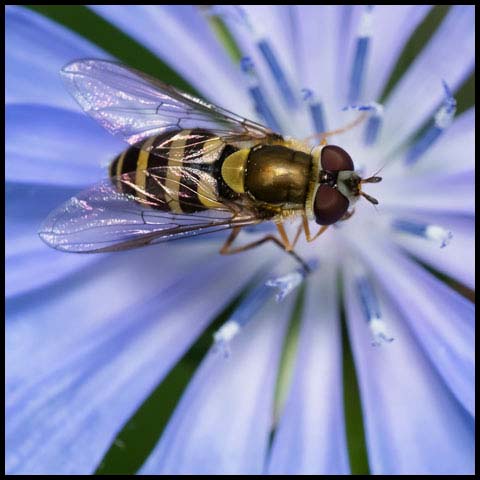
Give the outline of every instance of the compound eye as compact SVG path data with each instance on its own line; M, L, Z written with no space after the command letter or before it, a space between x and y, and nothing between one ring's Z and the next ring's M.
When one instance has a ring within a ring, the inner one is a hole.
M350 156L346 151L339 147L334 145L328 145L322 148L321 155L321 161L322 169L328 171L335 172L345 170L349 170L353 171L354 167L353 162Z
M348 199L336 189L327 185L320 185L317 191L314 202L313 210L317 224L322 225L331 225L338 221L347 211L349 204Z

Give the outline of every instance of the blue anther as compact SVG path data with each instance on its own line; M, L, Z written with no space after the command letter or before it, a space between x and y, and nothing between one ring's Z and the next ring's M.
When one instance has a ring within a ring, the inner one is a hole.
M307 88L303 88L301 91L303 101L309 102L314 100L314 94L312 90Z
M454 114L456 110L456 101L451 91L451 90L445 80L442 80L442 84L444 89L445 94L444 103L443 105L446 110L446 113L450 115L450 114Z
M246 73L253 74L254 72L254 64L252 60L249 56L245 56L241 58L240 62L240 66L243 72Z
M432 224L428 224L421 222L402 219L395 219L391 225L394 230L423 238L435 242L442 248L447 246L453 238L453 233L439 225Z
M283 301L285 297L300 285L309 274L318 268L319 263L317 259L313 259L306 262L310 270L308 273L304 268L300 268L293 271L282 276L273 278L268 280L264 285L277 289L276 297L276 301L279 302Z
M266 302L271 297L272 293L270 288L263 284L260 284L247 294L246 298L242 300L240 304L233 313L229 320L234 322L243 327Z
M262 90L258 84L249 88L250 95L254 101L255 107L258 113L265 121L268 127L277 132L281 131L279 123L276 120L274 115L267 102L264 94Z
M230 355L230 344L233 339L241 330L254 316L259 310L268 300L271 296L271 290L265 285L256 285L241 302L239 306L235 310L232 315L213 335L215 346L214 352L220 350L226 358Z
M280 132L280 126L275 117L266 99L266 97L260 85L256 72L254 63L250 57L246 56L241 59L240 64L241 69L247 77L249 85L248 92L253 100L256 111L264 120L267 126L276 132Z
M364 38L359 38L357 42L354 60L350 78L350 84L348 98L349 102L356 102L360 97L363 84L366 61L369 46L370 38L366 37Z
M382 125L383 121L383 106L376 102L371 102L367 104L350 105L343 108L344 111L351 110L355 110L365 112L369 112L371 115L367 122L366 129L365 127L364 141L366 145L371 145L375 143L378 137L379 131Z
M414 222L409 220L399 219L395 219L392 223L392 228L398 231L411 234L416 236L425 237L425 234L427 226L426 224L418 222Z
M362 91L366 67L366 62L370 44L371 32L371 13L373 9L373 5L365 6L364 12L361 17L359 31L356 44L350 79L348 97L348 102L355 102L360 98Z
M295 108L297 105L297 101L284 72L280 64L269 43L266 39L262 39L257 42L257 45L261 52L270 70L284 101L289 108Z
M311 116L314 126L315 133L325 132L326 128L324 118L323 105L319 102L315 102L310 105L310 112Z
M418 160L430 147L440 136L443 132L443 129L433 125L410 147L407 153L405 160L406 165L410 166L416 163Z
M362 309L373 337L372 345L379 346L385 342L391 343L394 338L389 335L387 326L381 314L379 302L373 285L368 277L363 273L356 276L355 284Z
M437 140L441 135L450 125L456 112L456 101L449 87L443 79L442 81L443 88L445 93L445 97L441 107L436 112L433 119L433 123L425 132L410 148L407 152L405 159L406 165L414 165L420 158Z
M348 105L342 108L342 111L354 110L359 111L370 112L373 114L381 116L383 113L383 109L382 105L377 103L378 102L372 102L368 103L355 105L357 104Z
M378 300L375 293L372 285L369 280L366 276L362 275L356 279L356 285L363 311L368 322L374 319L381 319L381 315Z
M381 116L373 116L368 119L365 131L364 137L364 141L366 145L373 145L376 141L378 137L379 132L383 122Z
M303 101L308 103L308 107L310 111L310 115L312 120L314 129L314 133L320 133L326 131L326 124L324 118L324 112L322 103L316 99L315 95L312 90L304 87L301 91Z

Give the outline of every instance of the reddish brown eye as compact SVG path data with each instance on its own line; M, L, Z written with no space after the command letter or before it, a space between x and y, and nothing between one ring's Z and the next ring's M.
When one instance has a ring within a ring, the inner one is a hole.
M349 204L348 199L336 189L326 185L320 185L316 194L313 208L315 217L317 224L324 225L330 225L338 221L347 211Z
M339 147L334 145L328 145L323 148L321 154L321 164L323 170L327 170L333 172L345 170L349 170L353 171L354 167L353 162L350 156L346 151Z

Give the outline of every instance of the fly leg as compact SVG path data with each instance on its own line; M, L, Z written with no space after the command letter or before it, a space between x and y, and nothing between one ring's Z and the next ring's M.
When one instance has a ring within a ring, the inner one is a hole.
M347 220L352 217L355 212L355 208L352 208L352 210L348 211L341 217L340 221L344 221Z
M290 254L295 260L301 264L303 269L308 273L312 270L310 268L303 259L294 252L293 248L299 235L298 234L293 244L291 244L285 231L282 223L277 223L276 225L280 235L281 240L273 235L269 234L257 240L242 246L236 247L232 247L232 245L241 230L241 227L234 227L231 232L225 243L220 250L220 254L226 255L227 254L233 254L242 252L258 246L268 241L272 241L284 251Z
M335 130L324 132L317 133L306 138L304 141L308 142L308 141L316 139L320 140L320 145L323 146L327 144L327 138L331 136L343 133L355 127L364 121L367 117L367 113L361 113L358 118L341 128Z
M313 236L312 236L310 232L308 220L306 216L307 215L303 215L303 230L304 230L307 242L312 242L315 240L321 235L328 229L329 225L325 225L320 227L317 233Z

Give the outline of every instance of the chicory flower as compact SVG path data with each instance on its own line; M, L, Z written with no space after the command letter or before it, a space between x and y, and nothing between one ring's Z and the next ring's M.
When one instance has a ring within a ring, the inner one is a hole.
M8 6L6 18L6 470L10 474L93 474L123 425L223 308L246 290L231 318L216 332L214 345L201 363L158 442L138 473L250 474L271 473L349 474L342 391L342 352L340 317L344 309L359 382L370 470L376 474L450 474L473 473L474 437L474 310L472 304L424 268L425 264L473 289L474 244L474 109L455 116L455 93L474 68L474 6L454 6L385 99L381 95L407 41L429 12L429 6L259 6L202 8L190 6L92 6L96 12L164 60L210 101L298 138L340 127L365 111L366 122L328 140L349 151L357 169L372 175L383 166L383 182L370 188L380 203L377 211L365 201L358 202L354 215L311 244L302 243L297 251L318 266L306 279L275 246L266 246L230 258L217 255L222 239L167 244L118 254L79 257L54 251L42 244L36 233L47 213L82 188L105 177L105 165L125 147L83 114L62 87L58 72L63 65L80 57L109 58L108 54L77 35L28 9ZM305 287L300 332L286 398L275 413L275 391L283 347L296 296L290 293L302 283ZM233 36L243 59L233 62L212 28L212 18L221 18Z

